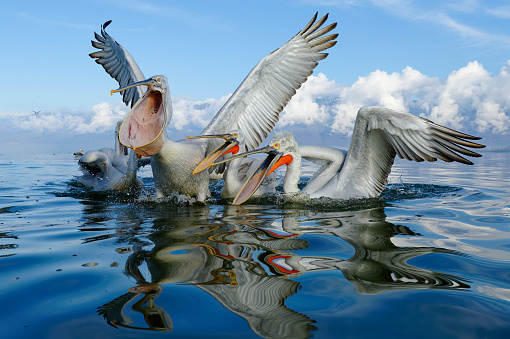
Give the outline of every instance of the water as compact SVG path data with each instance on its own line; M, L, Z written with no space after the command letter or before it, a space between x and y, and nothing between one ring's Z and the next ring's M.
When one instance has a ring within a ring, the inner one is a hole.
M149 168L140 173L149 192L142 196L91 193L78 186L74 177L79 174L76 162L70 155L0 157L0 297L2 338L154 338L163 337L186 338L367 338L380 337L405 338L510 338L510 153L486 153L473 166L439 163L428 164L397 161L382 198L344 202L325 199L311 201L290 201L277 197L256 200L239 208L218 199L219 182L212 185L215 198L206 206L188 205L175 198L158 204L149 198L153 185Z

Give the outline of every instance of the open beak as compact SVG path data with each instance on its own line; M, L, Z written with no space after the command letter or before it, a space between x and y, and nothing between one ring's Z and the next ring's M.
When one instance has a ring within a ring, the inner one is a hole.
M267 157L245 182L232 203L234 205L239 205L243 203L254 194L262 182L262 180L282 165L287 165L292 162L293 158L290 154L285 154L277 151L272 146L268 145L268 146L258 149L240 154L213 164L214 165L252 154L264 153L268 153Z
M260 185L263 179L272 172L272 167L276 164L283 154L275 151L271 151L266 158L262 163L246 181L234 199L232 203L234 205L239 205L243 203L253 195Z
M193 174L194 175L198 173L213 165L214 161L223 156L229 153L236 154L239 152L239 148L237 139L230 134L223 134L221 135L204 135L193 137L188 137L185 139L208 138L220 138L225 139L225 143L220 146L201 161L199 165L194 169Z
M136 151L139 156L150 156L159 152L163 146L164 142L164 131L166 127L166 109L165 94L162 90L153 88L156 83L154 79L148 79L111 91L111 93L120 92L136 86L144 85L149 87L145 94L136 103L125 118L119 130L119 140L123 145Z

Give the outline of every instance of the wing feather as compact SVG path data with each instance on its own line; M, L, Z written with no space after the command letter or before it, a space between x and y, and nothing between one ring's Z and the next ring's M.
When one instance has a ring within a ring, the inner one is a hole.
M435 141L440 143L456 152L469 156L476 157L480 157L482 156L478 153L474 152L456 144L445 139L442 139L436 136L432 136Z
M141 81L145 79L144 75L128 51L115 41L104 29L112 22L107 20L101 27L101 35L95 32L94 35L97 41L92 41L92 46L100 50L89 54L90 57L95 59L95 62L101 65L109 75L117 81L120 87L123 87L134 82ZM123 100L126 105L133 106L143 94L146 90L146 86L139 86L122 92Z
M227 101L208 126L204 130L201 134L217 134L226 133L235 129L241 130L245 136L245 146L250 149L256 148L267 136L272 130L286 104L311 74L319 61L325 58L327 54L321 52L335 45L338 34L323 36L336 27L336 23L321 28L328 18L328 14L317 21L317 12L312 19L301 31L285 44L262 59L251 71L234 93ZM210 147L217 147L212 138Z
M396 154L401 158L414 161L435 161L439 159L448 162L454 161L470 165L474 164L462 156L480 157L481 155L466 148L482 148L486 146L474 142L469 140L479 140L479 138L438 125L429 120L406 113L402 113L379 107L366 107L359 110L354 129L351 143L345 163L336 179L335 195L342 198L357 197L373 197L378 196L385 186ZM319 196L321 192L317 192Z
M308 41L315 39L322 36L331 31L337 26L335 25L337 24L333 23L321 29L316 31L312 34L311 34L306 37ZM332 36L331 34L330 36Z

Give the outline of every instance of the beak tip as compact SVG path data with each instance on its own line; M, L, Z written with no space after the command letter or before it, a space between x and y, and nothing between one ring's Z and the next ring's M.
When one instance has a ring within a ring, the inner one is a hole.
M115 94L115 90L111 90L110 94L113 95L114 92Z

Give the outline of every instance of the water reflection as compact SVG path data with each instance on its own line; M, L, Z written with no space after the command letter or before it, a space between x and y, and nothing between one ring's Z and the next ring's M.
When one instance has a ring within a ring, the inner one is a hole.
M316 226L308 227L303 227L297 222L290 223L287 219L282 224L282 229L289 232L314 233L322 233L338 237L349 243L355 249L355 253L348 261L337 260L322 263L318 260L313 261L315 266L322 266L327 269L340 269L345 277L352 283L359 294L372 294L401 289L450 288L469 288L470 286L466 284L467 280L451 275L412 266L407 263L409 259L427 254L440 253L463 255L461 252L437 247L396 247L391 239L396 236L421 236L405 226L397 225L387 222L384 210L380 208L353 212L329 213L316 214L312 219Z
M136 281L137 285L98 309L110 325L161 331L171 331L174 325L162 306L157 306L157 298L165 288L172 288L171 284L182 283L193 285L214 297L223 307L245 319L253 332L263 337L306 338L311 336L315 321L307 316L285 306L285 300L299 291L300 283L293 279L309 272L329 270L339 271L352 283L359 294L374 294L394 290L417 289L466 289L470 287L463 278L410 265L408 259L433 253L463 255L459 252L435 247L396 247L391 238L398 236L414 237L419 235L406 227L387 222L383 208L346 212L334 212L316 213L286 210L283 215L257 210L251 212L236 206L225 206L217 212L200 211L200 217L167 212L162 213L152 220L152 231L147 237L154 246L150 251L136 245L125 264L125 273ZM311 250L307 235L326 235L350 244L354 250L354 255L347 260L341 259L342 253L334 253L331 257L300 254L303 249ZM145 326L135 326L133 320L125 314L129 307L143 317Z

